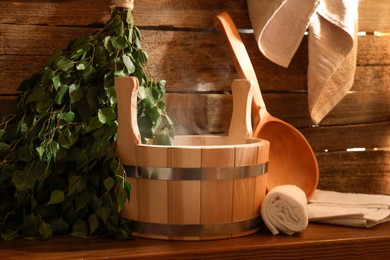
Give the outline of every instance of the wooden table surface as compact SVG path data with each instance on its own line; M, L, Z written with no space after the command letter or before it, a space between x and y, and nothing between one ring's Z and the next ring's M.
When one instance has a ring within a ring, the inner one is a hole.
M47 241L30 241L22 239L0 242L0 259L42 259L46 260L57 259L140 259L150 258L171 259L253 259L327 259L390 259L390 223L385 223L369 229L363 229L317 224L309 224L308 228L303 232L294 236L282 235L273 236L265 229L257 233L245 237L211 241L165 241L149 239L134 239L125 241L103 238L94 238L82 239L65 236L59 236Z

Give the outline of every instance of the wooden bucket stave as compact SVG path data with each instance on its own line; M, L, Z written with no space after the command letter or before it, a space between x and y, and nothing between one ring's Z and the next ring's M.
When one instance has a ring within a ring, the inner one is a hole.
M260 206L265 195L269 145L267 141L244 136L241 143L232 143L232 139L227 136L175 136L175 146L140 145L138 128L133 119L136 114L134 110L135 104L131 102L131 97L136 96L138 82L133 78L119 78L116 82L116 88L118 99L118 127L117 152L123 164L127 166L128 175L127 179L132 185L131 201L122 209L121 216L126 219L131 219L135 236L151 238L183 240L204 240L226 238L245 235L255 232L259 229L261 223L260 212Z

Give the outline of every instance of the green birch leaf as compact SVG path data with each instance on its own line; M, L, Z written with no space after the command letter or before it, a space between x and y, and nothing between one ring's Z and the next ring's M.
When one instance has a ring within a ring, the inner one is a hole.
M32 176L34 179L39 181L43 179L48 172L49 171L47 167L46 169L46 164L42 162L36 161L34 161L29 164L29 170L28 174Z
M34 187L35 183L35 178L30 174L29 174L22 170L23 171L17 171L13 174L12 181L18 191L25 191Z
M18 231L11 229L6 229L6 230L1 232L1 238L6 241L13 240L17 238L18 237L19 237Z
M103 203L101 199L96 196L93 196L91 199L91 203L90 205L93 209L95 211L102 206Z
M61 190L53 190L51 193L51 195L49 201L47 205L57 204L63 202L64 200L64 192Z
M116 114L112 107L107 107L98 110L98 115L99 121L103 124L107 123L107 122L115 119L116 118Z
M58 90L55 97L54 96L54 100L55 104L59 105L63 104L64 98L69 89L69 86L67 85L61 85Z
M95 111L99 108L99 99L100 99L99 95L100 93L99 88L91 87L89 88L88 88L86 96L87 102L90 108L91 109Z
M48 162L53 161L55 160L57 153L60 147L59 143L58 143L55 141L51 141L47 143L46 148L47 160Z
M152 122L156 122L160 117L160 112L157 107L152 107L151 109L147 111L147 115L148 115Z
M58 218L53 220L48 224L50 224L53 230L53 233L57 233L59 234L63 233L68 230L69 226L69 224L62 218Z
M88 227L86 221L85 221L81 219L77 219L73 225L72 230L71 236L83 238L87 237L88 231Z
M72 104L80 100L81 100L84 95L83 91L79 84L76 84L74 83L69 86L69 93L71 104Z
M73 61L69 59L64 56L59 56L56 62L57 69L58 68L63 71L67 71L71 69L74 65Z
M49 110L53 103L51 97L47 95L46 95L41 99L36 102L36 110L39 112L45 112Z
M111 190L114 187L115 181L113 178L109 177L105 179L104 182L104 186L107 192Z
M160 100L157 104L157 106L160 110L165 111L166 110L166 106L165 102L161 101Z
M127 43L125 39L126 38L113 36L112 38L111 36L111 43L113 47L117 50L121 50L127 47Z
M81 58L85 53L85 50L81 49L79 49L70 57L73 59L77 60Z
M45 69L40 82L41 82L42 85L50 85L52 83L52 79L55 75L55 72L49 67L45 67Z
M17 126L17 131L21 131L19 132L23 133L27 132L28 128L27 124L24 117L22 117Z
M88 125L86 132L90 132L100 128L102 125L102 124L99 117L97 116L95 117L93 117L89 120Z
M123 62L126 68L128 73L131 74L135 71L135 66L128 55L127 54L123 54L122 57Z
M165 133L161 133L163 134L159 134L154 137L153 142L154 145L168 145L170 146L174 144L173 139L167 134Z
M75 211L78 212L86 207L87 207L90 202L90 195L88 190L84 189L84 191L78 194L74 197L75 207L76 205Z
M115 50L114 49L111 43L111 36L106 36L103 40L103 44L106 50L110 53L111 53Z
M42 146L37 147L36 150L38 153L40 160L43 160L43 158L45 151L45 147L41 145Z
M138 93L138 98L142 100L146 99L149 95L148 92L144 86L139 86Z
M60 133L58 138L58 142L60 146L66 148L66 149L70 149L77 141L78 139L78 135L76 132L74 133L67 128L64 128Z
M117 103L117 99L115 89L114 87L107 87L109 88L105 88L105 92L108 99L109 98L111 106L112 105L113 105Z
M76 70L84 70L89 66L90 66L88 62L84 60L80 62L76 65Z
M95 47L95 60L96 64L105 65L107 61L108 57L108 53L104 46L99 45Z
M4 129L0 129L0 141L1 139L6 132Z
M36 87L28 97L26 101L26 103L35 102L44 98L45 98L46 94L46 91L44 87Z
M50 227L52 226L46 223L42 223L39 227L38 232L39 230L39 233L42 237L45 241L46 240L52 237L53 231L52 227Z
M9 145L5 143L1 142L0 143L0 159L4 158L9 152Z
M143 137L146 138L153 138L153 134L152 130L153 124L147 116L141 116L138 120L138 125L140 130L143 134Z
M82 36L72 42L70 47L72 51L73 51L79 55L79 52L82 51L86 52L90 47L90 38L87 36Z
M32 214L29 214L24 216L24 224L26 228L32 229L36 228L39 224L40 220L39 219L36 215Z
M73 122L75 118L75 113L71 111L70 111L66 113L61 113L59 119L65 121L67 123Z
M115 71L114 76L117 77L122 77L127 76L127 75L124 70L117 70L119 71Z
M128 198L127 193L125 189L121 189L117 194L116 196L118 207L118 213L120 213Z
M127 12L127 15L126 20L129 25L135 24L134 23L134 17L132 12Z
M106 222L108 218L112 212L112 210L110 208L106 207L102 207L97 210L97 212L98 216L104 221L102 222Z
M90 233L92 233L97 230L99 226L98 217L96 213L91 214L88 218L88 222L90 231Z
M149 95L143 100L143 102L142 103L146 110L151 110L154 106L153 98Z
M60 81L60 77L61 76L57 75L52 78L53 84L56 90L60 87L61 83Z
M141 43L139 38L137 38L139 37L135 38L135 42L137 47L139 50L142 49Z
M84 69L82 73L82 77L84 78L85 82L88 82L95 78L97 74L96 69L92 66L88 64Z
M125 180L123 183L123 187L125 190L127 195L127 199L130 200L130 196L132 188L132 187L131 183L130 183Z
M68 196L73 194L77 192L81 192L81 191L85 190L86 186L86 180L84 176L76 175L74 175L69 178L69 185Z

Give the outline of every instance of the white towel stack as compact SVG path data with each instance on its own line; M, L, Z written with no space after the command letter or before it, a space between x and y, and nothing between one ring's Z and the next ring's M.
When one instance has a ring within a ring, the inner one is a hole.
M309 220L319 222L355 227L368 228L390 220L390 196L384 195L376 195L356 193L345 193L330 191L316 190L309 202L307 209Z
M261 207L261 214L264 222L274 236L280 232L290 235L293 235L294 233L303 231L308 226L308 217L306 208L307 204L306 196L302 189L294 185L282 185L274 188L269 191L264 200Z
M273 62L282 66L287 67L299 46L305 32L309 27L308 40L309 59L308 74L308 97L309 109L313 122L317 124L328 114L347 93L353 85L356 64L357 42L358 0L248 0L248 8L252 25L259 48L264 55Z

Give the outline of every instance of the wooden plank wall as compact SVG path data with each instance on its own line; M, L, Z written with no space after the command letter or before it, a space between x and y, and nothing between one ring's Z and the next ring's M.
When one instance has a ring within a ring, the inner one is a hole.
M313 127L308 114L306 77L307 67L307 41L304 39L289 68L285 69L270 62L258 50L252 34L241 34L252 59L268 109L270 113L294 125L306 136L316 153L320 169L320 179L319 188L343 191L390 194L390 36L378 36L377 32L390 33L390 0L359 0L359 31L367 33L358 39L357 69L354 86L342 102L317 126ZM136 22L143 35L142 45L149 55L149 69L156 78L167 80L167 101L170 114L177 126L177 133L210 133L221 134L227 132L232 108L232 99L229 93L231 81L237 76L222 34L213 29L212 16L219 11L228 11L239 28L251 28L245 0L136 0L134 10ZM110 0L34 0L2 0L0 6L0 116L6 115L15 104L18 93L16 89L20 82L42 68L54 48L64 48L71 39L99 29L110 16ZM352 151L347 151L351 148L365 148Z

